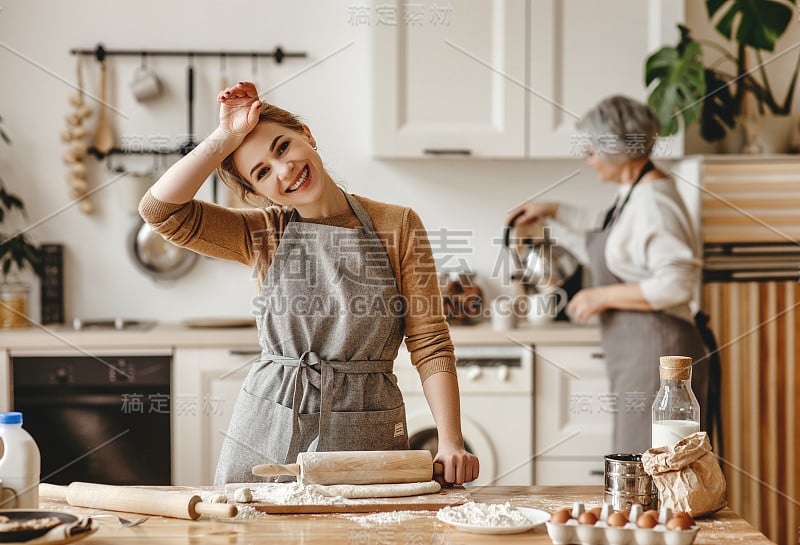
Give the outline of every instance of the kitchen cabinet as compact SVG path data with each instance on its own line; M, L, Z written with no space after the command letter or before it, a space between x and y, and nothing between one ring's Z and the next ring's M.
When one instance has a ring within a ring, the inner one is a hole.
M218 458L235 402L242 383L252 363L261 353L257 347L235 348L204 348L178 347L175 351L173 367L173 484L189 486L199 486L212 485Z
M444 23L433 13L421 20L405 18L401 2L379 2L374 9L393 9L398 15L393 24L375 23L373 33L373 60L374 154L379 157L404 158L461 155L482 158L577 157L581 143L574 128L575 121L603 97L619 93L645 100L644 67L646 57L665 43L678 41L677 23L684 20L684 2L656 0L606 0L597 3L584 0L472 0L453 4ZM682 137L673 137L660 142L655 152L660 156L682 155Z
M528 152L530 157L551 157L578 156L581 143L574 127L575 122L602 98L621 93L645 102L644 69L647 56L665 44L677 42L679 35L676 25L684 20L684 2L673 0L604 0L600 2L581 0L531 0L529 22L529 118L530 136ZM656 156L678 156L682 154L682 135L661 140L655 148Z
M373 9L396 13L396 20L389 23L375 23L373 33L374 155L381 157L432 157L444 155L460 155L480 157L521 157L525 155L525 22L527 3L523 0L465 0L450 4L437 14L435 4L418 4L423 8L422 17L415 17L410 5L399 1L375 3Z
M603 484L604 455L611 453L613 410L624 410L621 400L615 400L610 394L602 350L598 345L576 346L537 346L535 347L534 412L535 416L534 435L536 455L534 483L538 485Z

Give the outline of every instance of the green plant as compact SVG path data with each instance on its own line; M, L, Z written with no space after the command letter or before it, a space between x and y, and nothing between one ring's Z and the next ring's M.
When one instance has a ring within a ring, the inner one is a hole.
M35 273L40 276L42 272L42 257L40 248L29 240L22 231L11 234L0 232L0 273L6 278L12 271L14 267L21 272L26 266L30 266ZM16 212L24 216L25 214L24 204L18 196L9 192L2 178L0 178L0 224ZM11 145L11 141L0 125L0 137L7 145Z
M760 115L768 111L778 115L789 115L800 66L799 54L790 85L782 102L778 101L767 77L762 51L774 52L776 42L785 32L793 16L796 0L705 0L706 11L710 21L719 16L714 29L723 37L736 43L735 55L716 43L692 38L689 27L679 25L680 39L677 45L664 47L647 58L645 69L645 80L648 87L653 85L647 101L661 121L663 136L675 134L679 129L679 118L686 127L699 120L701 136L708 141L722 140L728 130L735 128L742 113L747 94L754 96ZM722 52L721 62L708 66L704 65L703 45ZM748 59L751 51L757 64L754 69L748 69Z

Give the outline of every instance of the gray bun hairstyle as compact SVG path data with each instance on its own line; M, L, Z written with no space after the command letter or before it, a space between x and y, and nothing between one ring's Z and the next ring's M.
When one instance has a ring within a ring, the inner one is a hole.
M618 163L650 157L660 130L660 124L655 114L646 104L622 95L614 95L603 100L586 113L577 124L578 129L588 134L595 154L611 162Z

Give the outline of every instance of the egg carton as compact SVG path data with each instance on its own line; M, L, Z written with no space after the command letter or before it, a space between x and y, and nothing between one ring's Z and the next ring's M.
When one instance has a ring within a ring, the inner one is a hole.
M616 527L610 526L605 522L610 514L614 512L610 504L604 505L598 522L593 525L579 524L577 519L586 510L583 503L575 503L572 510L572 518L564 523L546 522L547 531L554 545L692 545L700 528L696 524L685 530L666 528L666 523L672 516L672 510L666 506L659 511L658 524L652 529L636 527L635 522L643 512L642 506L637 504L633 505L630 512L630 522L622 526Z

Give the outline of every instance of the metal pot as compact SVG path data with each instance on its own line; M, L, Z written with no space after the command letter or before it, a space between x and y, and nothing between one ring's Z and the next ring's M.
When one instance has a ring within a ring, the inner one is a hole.
M198 260L199 255L192 251L175 245L166 240L159 234L152 230L151 226L140 219L129 234L128 248L132 259L136 267L156 280L173 280L183 276L188 273Z
M514 225L515 218L504 228L504 245L511 254L514 262L515 269L511 274L512 279L520 282L526 294L539 293L549 293L563 287L579 270L579 263L576 257L566 249L554 243L550 237L550 230L547 226L542 229L543 234L541 238L523 238L516 252L511 250L510 243L510 232Z

